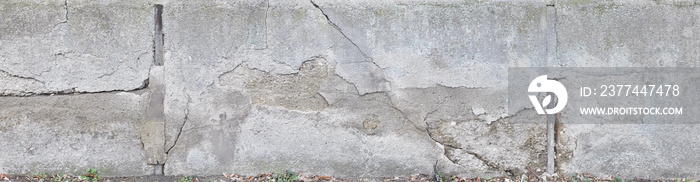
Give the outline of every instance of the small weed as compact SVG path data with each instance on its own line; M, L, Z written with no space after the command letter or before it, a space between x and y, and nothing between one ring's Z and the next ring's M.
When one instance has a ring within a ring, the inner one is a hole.
M79 179L89 181L97 181L101 178L98 174L97 170L92 168L87 168L89 169L86 169L87 174L79 176Z
M183 177L179 180L177 181L180 182L191 182L193 181L193 177L192 177L187 176Z
M298 179L299 178L299 174L291 170L286 170L286 171L273 174L272 177L271 181L276 182L292 182Z
M571 180L569 181L576 182L588 182L595 181L591 178L587 177L588 176L584 174L584 175L573 174L569 179Z
M575 182L579 182L579 178L577 174L573 174L570 179L570 181Z
M51 181L54 182L61 182L70 181L70 176L66 175L67 174L59 175L57 174L51 178Z
M445 176L440 172L437 172L436 177L437 177L437 181L440 182L450 182L455 181L456 177L457 176L453 176L449 177Z

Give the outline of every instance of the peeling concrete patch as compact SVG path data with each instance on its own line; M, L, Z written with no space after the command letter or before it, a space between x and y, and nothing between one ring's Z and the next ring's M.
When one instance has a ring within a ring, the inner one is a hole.
M328 75L328 64L324 58L314 58L304 62L297 73L285 75L276 75L248 68L246 64L241 65L231 72L220 76L220 84L224 86L242 86L239 84L244 84L247 91L251 96L252 104L275 106L280 106L293 110L316 111L325 109L328 105L327 101L319 92L319 87L325 80Z
M32 95L38 93L44 93L49 91L45 88L45 84L42 82L33 78L29 78L21 77L16 75L12 75L4 71L0 71L0 95L5 96L23 96Z
M366 132L370 134L373 134L374 130L377 128L380 123L380 121L378 120L376 115L370 115L372 116L368 116L363 122L362 125Z
M434 140L445 146L445 155L454 165L441 166L449 169L460 168L460 160L465 159L469 160L478 159L484 165L462 166L467 168L481 166L477 171L469 172L465 171L461 172L460 176L482 176L488 174L497 174L515 176L528 172L525 167L529 166L544 171L546 159L545 144L545 126L534 124L513 124L518 122L504 120L524 120L543 119L532 111L523 111L516 115L496 121L490 124L475 118L450 116L437 113L427 117L430 128L428 130ZM473 162L465 161L464 165L474 165ZM478 171L484 172L481 175Z
M546 160L545 145L545 131L544 118L529 110L524 110L512 116L506 116L504 107L506 100L506 94L504 90L484 88L471 88L459 87L455 88L440 86L436 87L403 89L396 89L389 93L392 103L406 115L417 128L421 128L429 134L430 138L439 144L443 149L442 156L437 158L436 168L443 171L447 174L471 177L500 176L507 175L514 176L528 172L524 167L529 166L534 169L544 170ZM517 124L522 120L537 120L542 119L542 125L532 124Z
M417 126L423 130L427 128L426 117L431 114L436 114L438 111L446 115L459 115L473 119L485 121L489 123L501 118L507 117L506 109L502 106L506 104L506 94L504 90L460 87L454 88L440 86L435 87L423 88L395 89L388 93L390 94L391 102L395 104L396 108L404 112L407 118ZM472 114L475 112L484 112L478 115Z

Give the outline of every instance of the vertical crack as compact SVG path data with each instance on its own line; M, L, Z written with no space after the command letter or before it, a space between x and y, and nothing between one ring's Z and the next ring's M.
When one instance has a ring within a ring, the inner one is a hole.
M436 159L436 160L433 166L433 180L438 181L440 179L441 179L439 175L438 165L439 159Z
M141 138L145 151L147 158L147 164L153 166L153 175L164 175L164 165L167 159L167 154L164 147L166 128L166 120L164 108L166 84L165 83L165 76L163 64L163 54L162 13L163 6L157 3L154 8L154 32L153 47L154 59L153 64L149 70L149 79L149 99L146 111L146 120L142 129Z
M269 0L267 0L267 6L265 12L264 24L265 28L264 37L265 35L265 48L263 49L267 49L268 47L268 16L269 9L270 7Z
M558 35L557 26L558 19L556 7L553 5L551 5L551 8L553 12L554 16L552 26L552 30L554 34L554 44L553 48L554 48L553 52L555 57L556 58L558 54Z
M67 23L68 21L68 12L69 14L68 5L68 0L65 0L64 3L65 15L64 19L65 18L63 22L61 23Z
M163 64L163 56L164 36L162 30L163 28L162 23L162 19L163 5L159 4L155 4L155 28L154 33L155 31L154 38L154 62L155 66L162 66Z
M65 0L64 3L64 20L55 24L54 26L53 24L52 30L53 30L58 26L62 24L64 24L68 22L68 12L69 14L68 5L68 0ZM56 54L59 55L63 55L63 53L58 53L60 54Z
M550 65L553 62L559 62L556 60L557 44L556 21L556 10L554 4L548 4L546 7L547 30L546 35L546 51L547 59ZM555 172L556 161L555 160L556 152L555 148L556 142L555 138L556 134L555 129L556 119L554 115L548 113L546 123L546 138L547 142L546 144L547 158L546 169L547 173L552 174ZM547 107L553 107L553 102ZM556 103L556 97L552 96L555 101ZM561 62L557 64L561 66Z

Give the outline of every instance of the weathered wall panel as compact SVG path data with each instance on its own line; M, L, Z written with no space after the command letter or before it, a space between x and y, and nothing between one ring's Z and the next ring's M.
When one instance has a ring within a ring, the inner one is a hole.
M546 118L529 107L508 115L508 67L695 67L699 59L700 9L698 1L481 1L477 2L437 1L323 1L319 0L173 1L26 1L12 0L0 2L0 137L0 173L61 172L77 173L92 166L105 175L124 176L153 174L162 164L164 175L218 175L225 173L253 174L288 169L352 179L442 173L467 177L514 176L529 172L528 167L538 173L544 172L546 161ZM557 173L588 173L626 177L655 178L698 177L696 163L694 126L558 124L557 129ZM162 4L163 55L154 55L155 27L155 4ZM557 118L561 121L577 121L576 113L563 112ZM163 56L162 64L154 65L154 57Z

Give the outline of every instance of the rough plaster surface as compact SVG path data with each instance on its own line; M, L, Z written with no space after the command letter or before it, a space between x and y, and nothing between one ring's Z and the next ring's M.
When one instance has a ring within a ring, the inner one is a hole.
M696 47L700 46L700 34L699 29L700 7L691 1L665 2L642 1L602 2L587 2L563 1L557 3L557 39L559 43L557 48L559 65L573 67L613 67L617 66L626 67L696 67L700 58L700 52Z
M700 9L693 1L615 1L611 2L557 1L547 4L543 1L493 1L475 2L411 1L210 1L70 1L7 1L0 3L0 105L1 143L0 171L16 174L61 171L76 173L88 167L95 167L104 175L144 175L153 173L153 164L164 164L165 175L219 175L223 173L253 174L289 169L354 179L440 173L468 177L515 176L528 172L527 166L539 173L545 171L545 117L538 115L531 109L524 109L513 115L507 115L507 67L551 66L694 66L700 58L697 50ZM678 151L695 151L693 126L637 125L557 125L557 169L559 173L587 173L646 178L698 177L696 166L697 156ZM154 4L163 4L164 66L153 66ZM576 120L572 113L561 113L558 120Z
M649 125L611 124L601 125L583 124L565 125L558 127L559 135L557 159L559 170L564 172L585 171L595 175L609 175L613 174L622 178L669 179L675 179L681 176L698 176L699 156L687 152L698 150L698 134L694 131L698 129L698 125L690 124L681 124L667 125L657 124Z
M368 57L373 58L373 62L382 69L383 73L393 88L423 88L436 86L481 88L490 87L504 88L507 78L505 74L509 65L528 66L538 66L545 55L544 32L546 11L544 3L535 1L520 3L512 2L491 2L480 4L459 4L430 2L410 4L394 3L367 3L318 1L319 6L333 23Z
M585 2L569 1L557 2L557 25L558 55L559 65L578 67L612 67L616 66L629 67L696 67L700 58L700 53L696 47L700 46L700 33L698 27L700 20L700 7L693 1L662 2L644 1ZM697 140L700 136L695 132L689 132L697 129L697 125L656 124L646 125L624 124L606 124L602 125L584 124L563 124L557 127L558 138L557 151L557 167L561 173L587 172L597 175L614 175L623 178L673 179L685 176L698 176L698 155L688 152L697 150ZM586 123L577 118L577 113L563 112L559 119L569 122Z
M144 106L141 101L149 96L145 94L138 95L134 93L100 93L94 94L67 95L46 97L41 96L31 97L0 97L0 145L4 147L0 151L0 170L12 174L55 173L83 174L85 169L89 167L99 169L101 175L108 176L136 176L152 174L152 168L146 165L139 133Z

